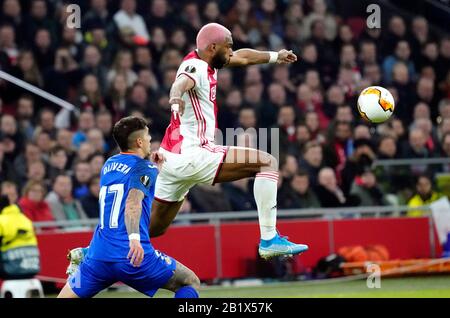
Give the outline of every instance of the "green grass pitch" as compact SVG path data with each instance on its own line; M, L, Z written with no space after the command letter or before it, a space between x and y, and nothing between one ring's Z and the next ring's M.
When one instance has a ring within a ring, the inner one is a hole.
M272 283L254 287L225 287L217 286L203 287L200 291L200 297L205 298L286 298L295 298L299 297L306 298L354 298L358 297L367 298L379 297L394 298L402 297L411 298L439 298L441 297L450 298L450 275L440 276L415 277L401 278L381 278L381 288L369 289L366 284L366 280L324 282L326 283L302 282ZM137 292L131 291L105 291L95 297L112 298L147 297ZM161 290L154 297L173 297L173 293Z

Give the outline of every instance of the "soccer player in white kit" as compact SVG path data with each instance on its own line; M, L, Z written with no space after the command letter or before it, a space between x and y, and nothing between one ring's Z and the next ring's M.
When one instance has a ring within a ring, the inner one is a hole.
M155 187L155 196L152 206L150 226L150 237L155 237L163 234L176 216L190 188L201 183L211 184L234 181L244 178L255 177L254 188L254 195L257 206L261 238L259 246L260 257L267 258L283 255L294 255L307 251L309 246L302 244L294 244L278 234L276 229L278 165L277 161L272 155L256 149L237 147L226 147L214 144L217 121L216 89L218 68L271 63L294 63L298 58L291 51L267 52L250 49L242 49L232 52L233 43L231 33L228 29L218 23L211 23L202 27L197 36L197 49L186 56L180 66L170 92L170 103L174 111L159 150L166 159L158 176ZM74 273L84 258L89 248L74 248L68 255L70 262L67 273Z
M166 159L156 183L155 198L152 208L150 231L152 237L163 234L170 225L177 214L189 189L197 184L204 183L210 184L228 182L244 178L255 177L254 188L254 195L257 206L261 237L258 253L265 258L281 255L292 255L307 251L308 245L290 243L286 238L279 235L276 229L278 164L273 156L265 152L255 149L239 147L227 147L214 144L217 121L216 89L218 70L223 67L243 66L255 64L276 63L292 63L298 59L291 51L267 52L250 49L242 49L232 52L233 42L231 32L221 24L211 23L202 27L196 38L197 49L188 54L180 65L170 92L170 102L173 111L170 124L167 129L160 148Z

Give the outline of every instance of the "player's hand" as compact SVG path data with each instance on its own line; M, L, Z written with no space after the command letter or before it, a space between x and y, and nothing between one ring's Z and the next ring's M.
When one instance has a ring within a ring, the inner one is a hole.
M158 152L152 152L150 156L150 160L158 166L158 170L161 170L162 166L162 165L166 160L165 156L162 153Z
M178 97L172 97L171 99L170 97L169 103L171 106L171 109L175 114L176 117L178 113L181 117L184 114L185 104L184 100L182 98ZM174 106L171 105L177 105L176 104L178 105L178 109L174 109Z
M127 258L130 259L130 264L131 264L135 267L139 267L141 264L143 260L144 256L144 251L139 240L131 239L129 245L130 249Z
M297 56L291 51L293 50L287 50L283 49L278 52L278 57L277 64L288 64L297 61Z

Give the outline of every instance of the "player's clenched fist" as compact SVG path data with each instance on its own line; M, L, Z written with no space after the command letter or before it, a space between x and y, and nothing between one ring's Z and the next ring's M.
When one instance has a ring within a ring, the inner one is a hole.
M185 107L185 103L182 98L176 97L172 97L171 99L170 97L169 103L171 106L171 110L177 113L181 116L183 115ZM176 109L174 105L178 105L178 109Z
M158 166L158 170L161 170L162 166L162 165L166 160L165 156L162 153L158 152L152 152L150 156L150 160Z
M292 63L296 61L297 61L297 56L291 51L293 50L287 50L283 49L278 52L278 56L277 63L280 64L285 64Z
M127 258L130 259L130 264L131 264L135 267L139 267L141 264L143 260L144 256L144 251L141 245L139 240L131 239L129 245L130 249Z

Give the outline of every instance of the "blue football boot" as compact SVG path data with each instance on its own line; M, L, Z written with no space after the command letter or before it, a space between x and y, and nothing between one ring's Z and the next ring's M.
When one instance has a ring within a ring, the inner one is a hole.
M290 257L294 255L299 254L308 250L310 248L306 245L302 244L296 244L288 241L287 237L281 236L277 233L275 237L270 240L261 240L259 246L259 254L262 258L267 259L278 256L283 256Z

